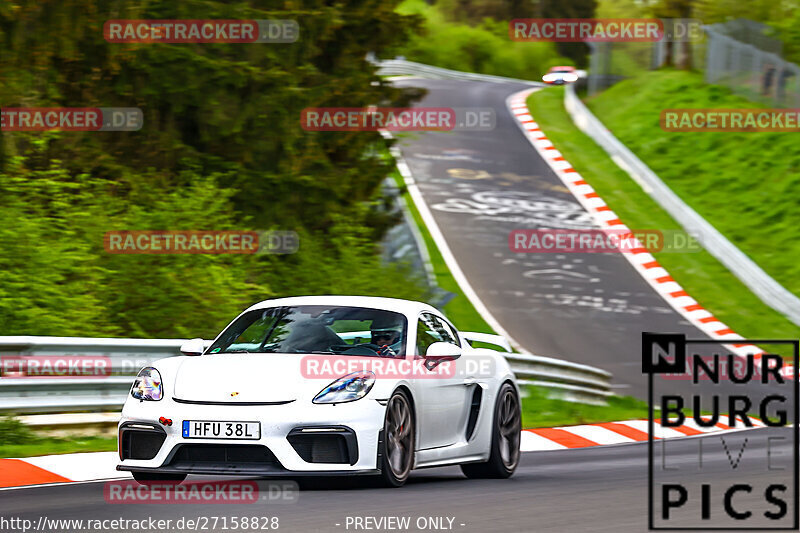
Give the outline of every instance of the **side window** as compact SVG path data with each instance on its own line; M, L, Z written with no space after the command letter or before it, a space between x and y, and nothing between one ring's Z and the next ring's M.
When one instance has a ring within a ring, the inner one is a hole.
M460 347L460 342L457 334L454 328L446 321L438 317L436 317L437 322L441 324L443 330L446 334L449 339L445 341Z
M417 329L417 355L421 358L426 352L429 345L439 340L435 335L435 330L433 330L429 323L423 319L424 315L418 320Z
M460 345L454 332L451 326L436 316L428 313L423 313L420 317L417 328L417 354L420 356L424 355L431 344L435 342L447 342L458 346Z
M226 347L226 349L243 349L256 350L265 340L267 334L271 332L276 322L277 318L268 311L265 311L262 316L249 325L235 340Z

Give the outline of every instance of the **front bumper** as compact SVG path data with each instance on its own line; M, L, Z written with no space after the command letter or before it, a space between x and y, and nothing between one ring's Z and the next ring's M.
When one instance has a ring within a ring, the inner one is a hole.
M199 467L189 470L168 466L150 468L140 467L133 467L120 464L115 469L119 471L186 474L215 475L253 475L261 477L279 477L328 476L345 476L374 475L382 473L379 469L357 470L350 469L346 470L304 471L292 471L284 469L267 470L263 469L245 469L231 468L227 469L219 468L205 468Z
M178 404L169 397L157 402L129 401L123 410L120 425L120 463L116 470L168 473L259 475L339 475L372 474L377 472L377 455L386 407L374 399L365 398L354 402L334 405L300 404L295 402L284 405L256 406L224 405L196 405ZM259 421L262 435L256 440L225 440L185 438L181 435L182 420L225 421ZM125 432L138 431L163 434L163 443L149 441L156 455L146 459L121 458L131 456L130 448L123 450ZM304 438L336 438L336 446L327 441L324 447L306 445ZM164 426L158 422L160 417L172 418L173 426Z

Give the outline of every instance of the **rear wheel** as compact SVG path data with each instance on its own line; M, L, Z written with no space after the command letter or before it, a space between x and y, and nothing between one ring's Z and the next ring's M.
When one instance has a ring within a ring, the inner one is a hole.
M406 394L401 391L396 391L388 401L385 418L382 445L379 464L381 471L381 479L384 485L392 487L402 486L406 481L413 466L415 437L415 425L410 402Z
M495 405L492 427L492 436L490 457L487 462L461 465L462 472L469 478L507 478L511 476L518 465L520 452L521 416L519 398L515 389L510 383L504 383L500 390Z
M188 474L177 474L134 471L132 473L134 479L141 485L148 485L163 482L178 484L185 480Z

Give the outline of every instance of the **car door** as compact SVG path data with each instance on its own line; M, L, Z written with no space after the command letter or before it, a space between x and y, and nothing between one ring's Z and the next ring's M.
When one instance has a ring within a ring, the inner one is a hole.
M464 434L469 405L468 393L469 385L464 369L466 364L462 357L448 363L455 366L455 371L444 374L431 372L430 375L417 377L417 384L421 399L419 412L419 446L421 450L446 446L456 443ZM453 328L440 317L431 313L421 313L418 320L416 335L416 358L423 358L427 349L433 342L447 342L460 347L458 336Z

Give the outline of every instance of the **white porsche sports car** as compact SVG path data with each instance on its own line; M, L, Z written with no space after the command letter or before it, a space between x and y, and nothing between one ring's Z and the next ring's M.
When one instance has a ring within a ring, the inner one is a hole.
M181 481L189 474L247 475L292 477L302 475L375 475L391 486L402 486L412 469L459 464L468 477L506 478L513 474L519 460L521 417L519 393L513 374L501 351L471 347L471 342L487 343L511 351L504 337L457 331L437 309L422 303L386 298L337 296L312 296L268 300L252 306L230 323L210 345L199 338L186 342L181 349L182 356L161 359L140 371L124 406L119 427L119 471L130 471L138 482Z

